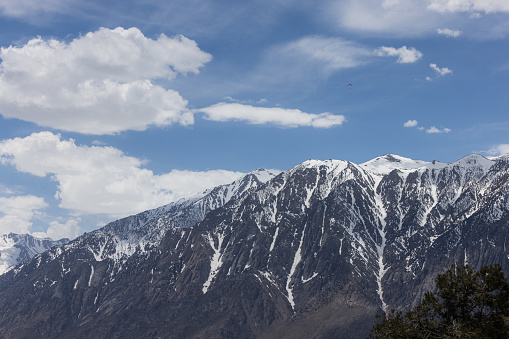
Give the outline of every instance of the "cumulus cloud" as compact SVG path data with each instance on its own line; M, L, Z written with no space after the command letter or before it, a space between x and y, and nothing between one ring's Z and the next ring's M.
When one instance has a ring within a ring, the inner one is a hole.
M430 128L426 129L426 133L430 134L447 133L451 132L452 130L448 128L441 128L443 129L438 128L435 126L431 126Z
M404 123L404 127L416 127L418 125L418 121L416 120L408 120L408 121Z
M79 226L80 218L72 219L64 221L60 220L51 221L49 226L46 232L33 232L32 235L39 238L50 238L56 240L64 238L74 239L82 233Z
M482 12L488 14L488 13L505 12L509 12L509 2L505 0L433 0L428 4L428 9L441 13L453 12Z
M0 197L0 234L6 234L11 232L21 234L30 233L30 228L32 225L32 218L36 215L41 213L40 210L46 208L47 205L43 198L31 195L26 195L24 196Z
M14 166L18 171L41 177L48 176L59 184L55 197L61 201L59 207L73 211L78 215L103 213L115 217L121 217L157 207L200 192L208 188L231 182L240 177L244 173L221 170L215 170L200 172L174 170L168 173L157 175L150 170L143 168L143 161L126 155L118 149L112 147L96 146L77 146L73 140L63 140L61 136L48 132L41 132L22 138L8 139L0 142L0 160L2 164ZM63 225L54 225L55 230L62 229ZM66 224L70 231L73 224Z
M423 54L419 51L412 47L408 48L405 46L398 48L382 46L375 51L377 55L382 57L389 56L398 56L397 63L413 63L417 61L422 58Z
M344 115L335 115L330 113L312 114L303 112L297 109L274 108L258 107L236 103L219 103L208 107L197 110L204 113L207 120L220 121L245 121L251 124L273 124L286 127L291 127L308 126L318 128L328 128L340 125L345 121Z
M462 35L463 32L457 29L453 30L448 28L440 28L436 30L439 35L444 35L444 36L452 38L456 38Z
M454 72L448 68L445 67L443 68L438 67L436 64L432 63L431 62L430 66L437 74L439 76L444 76L448 74L452 74Z
M187 107L187 101L175 91L154 84L153 80L158 78L173 79L179 74L196 73L211 59L210 54L203 52L194 41L181 36L171 38L162 34L155 40L148 38L137 28L125 29L120 27L113 30L102 28L95 32L91 32L68 43L60 41L34 38L22 47L12 46L0 49L1 64L0 85L0 112L4 117L21 119L57 129L89 134L111 134L126 130L144 130L150 125L167 125L175 123L186 125L193 123L193 116Z

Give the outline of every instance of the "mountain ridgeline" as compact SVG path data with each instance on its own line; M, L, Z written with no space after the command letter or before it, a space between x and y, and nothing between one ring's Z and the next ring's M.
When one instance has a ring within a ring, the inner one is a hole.
M394 155L385 155L359 165L345 161L307 161L285 172L256 171L229 185L221 186L196 197L120 220L44 253L0 276L0 337L79 338L98 337L123 338L365 338L373 324L375 315L391 308L407 310L419 303L425 291L433 289L435 277L455 263L467 263L474 268L498 262L509 273L509 261L505 242L509 235L509 157L501 157L491 160L474 154L452 163L416 161Z

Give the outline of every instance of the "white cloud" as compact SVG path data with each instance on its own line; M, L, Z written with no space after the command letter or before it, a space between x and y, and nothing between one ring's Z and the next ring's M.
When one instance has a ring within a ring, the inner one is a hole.
M64 12L68 7L70 5L76 2L73 0L68 0L64 1L60 0L47 0L43 1L35 0L18 0L14 1L8 0L0 0L0 12L4 15L14 17L23 17L28 15L32 15L39 12Z
M428 6L429 9L440 13L455 12L482 12L488 14L488 13L505 12L509 12L509 2L506 0L432 0Z
M41 132L22 138L8 139L0 142L0 161L5 165L13 165L18 171L42 177L49 176L58 183L56 198L60 200L59 207L81 214L106 214L116 217L121 217L157 207L215 186L228 183L239 177L244 173L221 170L198 172L174 170L165 174L156 175L150 170L142 168L143 162L136 158L127 156L114 147L84 146L77 146L73 140L62 140L60 136L49 132Z
M38 210L44 209L47 205L43 198L30 195L24 196L0 197L0 213L3 214L0 218L0 234L6 234L11 232L21 234L30 233L30 228L32 225L32 218L41 211Z
M509 2L505 0L376 0L330 0L324 15L326 20L331 24L342 30L346 29L357 31L377 37L413 37L435 34L438 27L462 27L466 34L471 36L497 38L507 36L507 17L493 15L487 20L472 20L472 18L480 17L485 14L500 13L509 13Z
M263 104L268 102L268 100L264 98L256 100L249 99L247 100L242 100L234 98L230 96L226 96L225 99L231 102L245 104L252 104L254 103L259 104Z
M193 116L187 107L187 102L176 91L154 84L151 80L160 78L173 79L177 74L198 73L201 67L211 60L211 55L200 50L196 43L182 36L170 38L162 34L155 40L146 37L136 28L124 29L119 27L113 30L102 28L95 32L91 32L68 43L55 40L32 39L22 47L11 46L0 50L2 72L0 76L0 110L3 116L34 122L40 125L70 131L89 134L111 134L125 130L144 130L150 125L167 125L175 123L186 125L193 123Z
M340 125L345 121L344 115L334 115L330 113L312 114L303 112L297 109L272 108L258 107L236 103L219 103L214 105L204 108L198 110L206 115L206 119L216 121L245 121L251 124L273 124L286 127L291 127L308 126L318 128L328 128Z
M447 133L451 132L452 130L448 128L444 128L440 129L435 126L431 126L430 128L426 129L426 133L430 134Z
M362 58L370 55L369 51L365 48L353 42L337 38L330 38L315 36L311 37L306 37L287 45L286 48L289 53L295 53L314 61L322 63L329 70L337 70L356 67L364 63Z
M438 67L436 64L431 63L430 66L438 75L439 76L444 76L448 74L452 74L454 72L448 68L445 67L443 68Z
M443 35L447 37L456 38L462 35L463 32L457 29L453 30L448 28L440 28L436 30L439 35Z
M437 127L433 126L429 128L426 131L426 133L433 134L437 133L441 133L441 129L440 131Z
M421 131L424 131L429 134L448 133L452 131L451 129L447 128L443 128L441 129L434 126L427 128L423 126L419 126L418 121L416 120L408 120L408 121L404 123L404 127L409 128L414 128L414 127Z
M82 233L79 226L80 218L76 219L70 219L62 223L58 220L50 222L50 226L48 228L46 232L36 232L32 233L33 237L44 238L48 237L54 240L58 240L64 238L74 239Z
M437 26L444 19L441 15L426 10L426 1L415 0L333 0L327 12L329 20L342 28L367 32L377 35L387 34L403 36L416 36L434 30Z
M269 56L270 62L277 63L277 68L289 69L294 73L297 68L301 72L305 71L312 72L318 72L324 74L328 74L335 71L357 67L366 63L368 58L373 54L370 50L357 43L339 38L335 38L318 36L309 36L277 47L272 50Z
M375 51L378 56L397 56L398 58L397 63L413 63L417 61L422 58L423 54L419 51L412 47L408 48L405 46L398 48L382 46Z
M500 145L495 145L490 148L486 153L497 156L500 155L508 154L509 152L509 144L498 144Z

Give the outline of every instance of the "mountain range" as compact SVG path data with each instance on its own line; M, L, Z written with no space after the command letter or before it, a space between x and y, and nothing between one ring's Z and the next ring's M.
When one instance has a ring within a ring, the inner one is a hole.
M54 247L0 276L0 336L11 338L80 338L97 337L120 338L359 338L367 337L377 314L390 309L407 310L421 300L425 291L433 289L435 277L453 265L467 263L474 268L497 262L508 273L509 260L505 245L509 230L509 156L489 159L473 154L451 163L417 161L389 154L361 164L337 160L309 160L285 172L257 170L229 185L220 186L195 197L116 221L63 245Z
M69 242L69 239L65 238L55 241L49 238L37 238L27 234L17 234L11 233L9 234L0 235L0 275L10 270L20 263L25 262L29 260L36 255L44 252L55 246L59 246Z

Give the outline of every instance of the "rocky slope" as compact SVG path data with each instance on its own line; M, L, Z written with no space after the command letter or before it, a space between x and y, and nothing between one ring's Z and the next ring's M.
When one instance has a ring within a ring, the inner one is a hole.
M509 273L509 262L506 246L509 229L509 161L505 158L490 160L478 155L471 155L452 163L414 161L394 155L386 155L359 165L344 161L307 161L233 198L221 207L211 209L195 226L177 222L155 243L143 242L151 236L136 236L147 247L123 251L108 251L110 242L91 242L89 247L75 243L50 250L0 278L0 335L14 338L35 334L39 337L188 338L361 338L368 334L376 313L392 308L407 309L418 302L426 290L432 288L435 276L456 263L468 263L475 268L497 262ZM108 226L96 234L108 234L108 230L122 228L127 236L144 228L140 223L121 223ZM112 253L122 253L122 260Z

